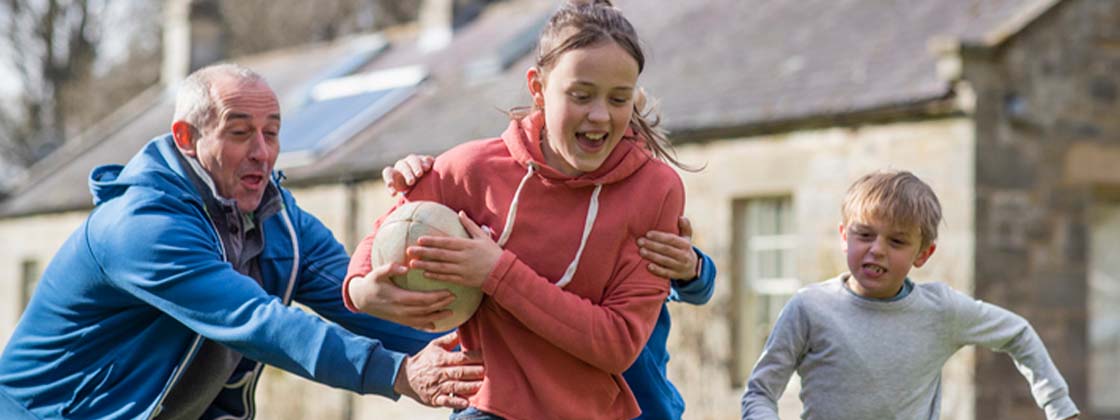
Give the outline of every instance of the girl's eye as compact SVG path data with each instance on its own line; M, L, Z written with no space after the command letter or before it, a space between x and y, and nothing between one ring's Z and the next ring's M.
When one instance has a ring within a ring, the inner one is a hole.
M568 95L573 99L578 101L582 101L586 100L590 98L590 95L587 94L582 92L573 92Z
M617 105L626 105L629 101L630 97L614 97L613 99L612 97L612 102L616 104Z

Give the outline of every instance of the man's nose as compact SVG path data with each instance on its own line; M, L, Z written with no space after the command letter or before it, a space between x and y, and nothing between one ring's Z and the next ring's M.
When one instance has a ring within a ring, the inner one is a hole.
M267 161L269 152L267 136L262 131L258 130L254 133L248 156L251 160L258 161Z

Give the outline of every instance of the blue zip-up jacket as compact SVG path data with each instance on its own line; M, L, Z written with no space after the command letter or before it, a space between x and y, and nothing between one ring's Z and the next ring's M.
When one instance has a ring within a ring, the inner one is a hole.
M667 304L663 304L656 325L646 345L636 360L623 375L642 411L638 419L649 420L659 420L680 419L685 409L683 400L679 392L667 378L666 371L669 356L666 344L671 326L670 315ZM678 301L699 305L707 303L713 294L715 285L716 269L711 258L694 246L694 250L700 259L701 268L700 277L688 282L674 280L667 302Z
M350 257L325 226L297 206L290 193L280 188L282 210L260 223L266 243L259 259L262 283L238 273L225 259L219 236L204 209L203 200L187 177L170 134L151 140L126 166L108 165L93 170L90 182L96 208L55 254L0 359L0 414L7 418L151 418L158 415L163 400L197 350L202 338L219 342L245 356L205 417L253 418L253 391L263 362L328 385L360 393L399 398L391 389L405 352L415 352L436 336L346 310L339 296ZM292 300L301 302L336 325L287 305Z

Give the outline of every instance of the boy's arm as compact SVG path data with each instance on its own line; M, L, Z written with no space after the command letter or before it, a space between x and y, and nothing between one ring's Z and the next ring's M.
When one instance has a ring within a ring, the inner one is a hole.
M762 353L751 374L741 401L742 420L779 420L777 402L784 392L792 374L797 368L802 360L808 339L808 321L802 312L799 295L795 295L782 310L766 343Z
M958 341L962 345L981 345L994 351L1007 353L1012 357L1018 370L1028 380L1032 394L1038 406L1043 409L1048 419L1053 420L1074 418L1080 413L1070 397L1068 386L1051 359L1043 343L1035 331L1024 318L1001 307L973 299L956 291L952 291L956 309L954 325Z

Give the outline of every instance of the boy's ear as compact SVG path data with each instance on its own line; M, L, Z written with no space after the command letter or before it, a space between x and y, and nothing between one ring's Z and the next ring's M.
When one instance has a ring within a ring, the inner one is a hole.
M542 73L538 67L534 66L527 69L526 76L527 86L535 104L538 108L544 106L543 87L543 77Z
M195 137L195 132L190 124L182 120L173 122L171 129L174 141L178 149L187 156L196 157L196 152L195 143L197 139Z
M841 249L842 253L847 253L848 249L846 234L845 223L840 223L838 228L839 230L841 242Z
M936 249L936 243L929 243L928 247L919 252L913 264L915 268L919 268L923 266L933 254Z

